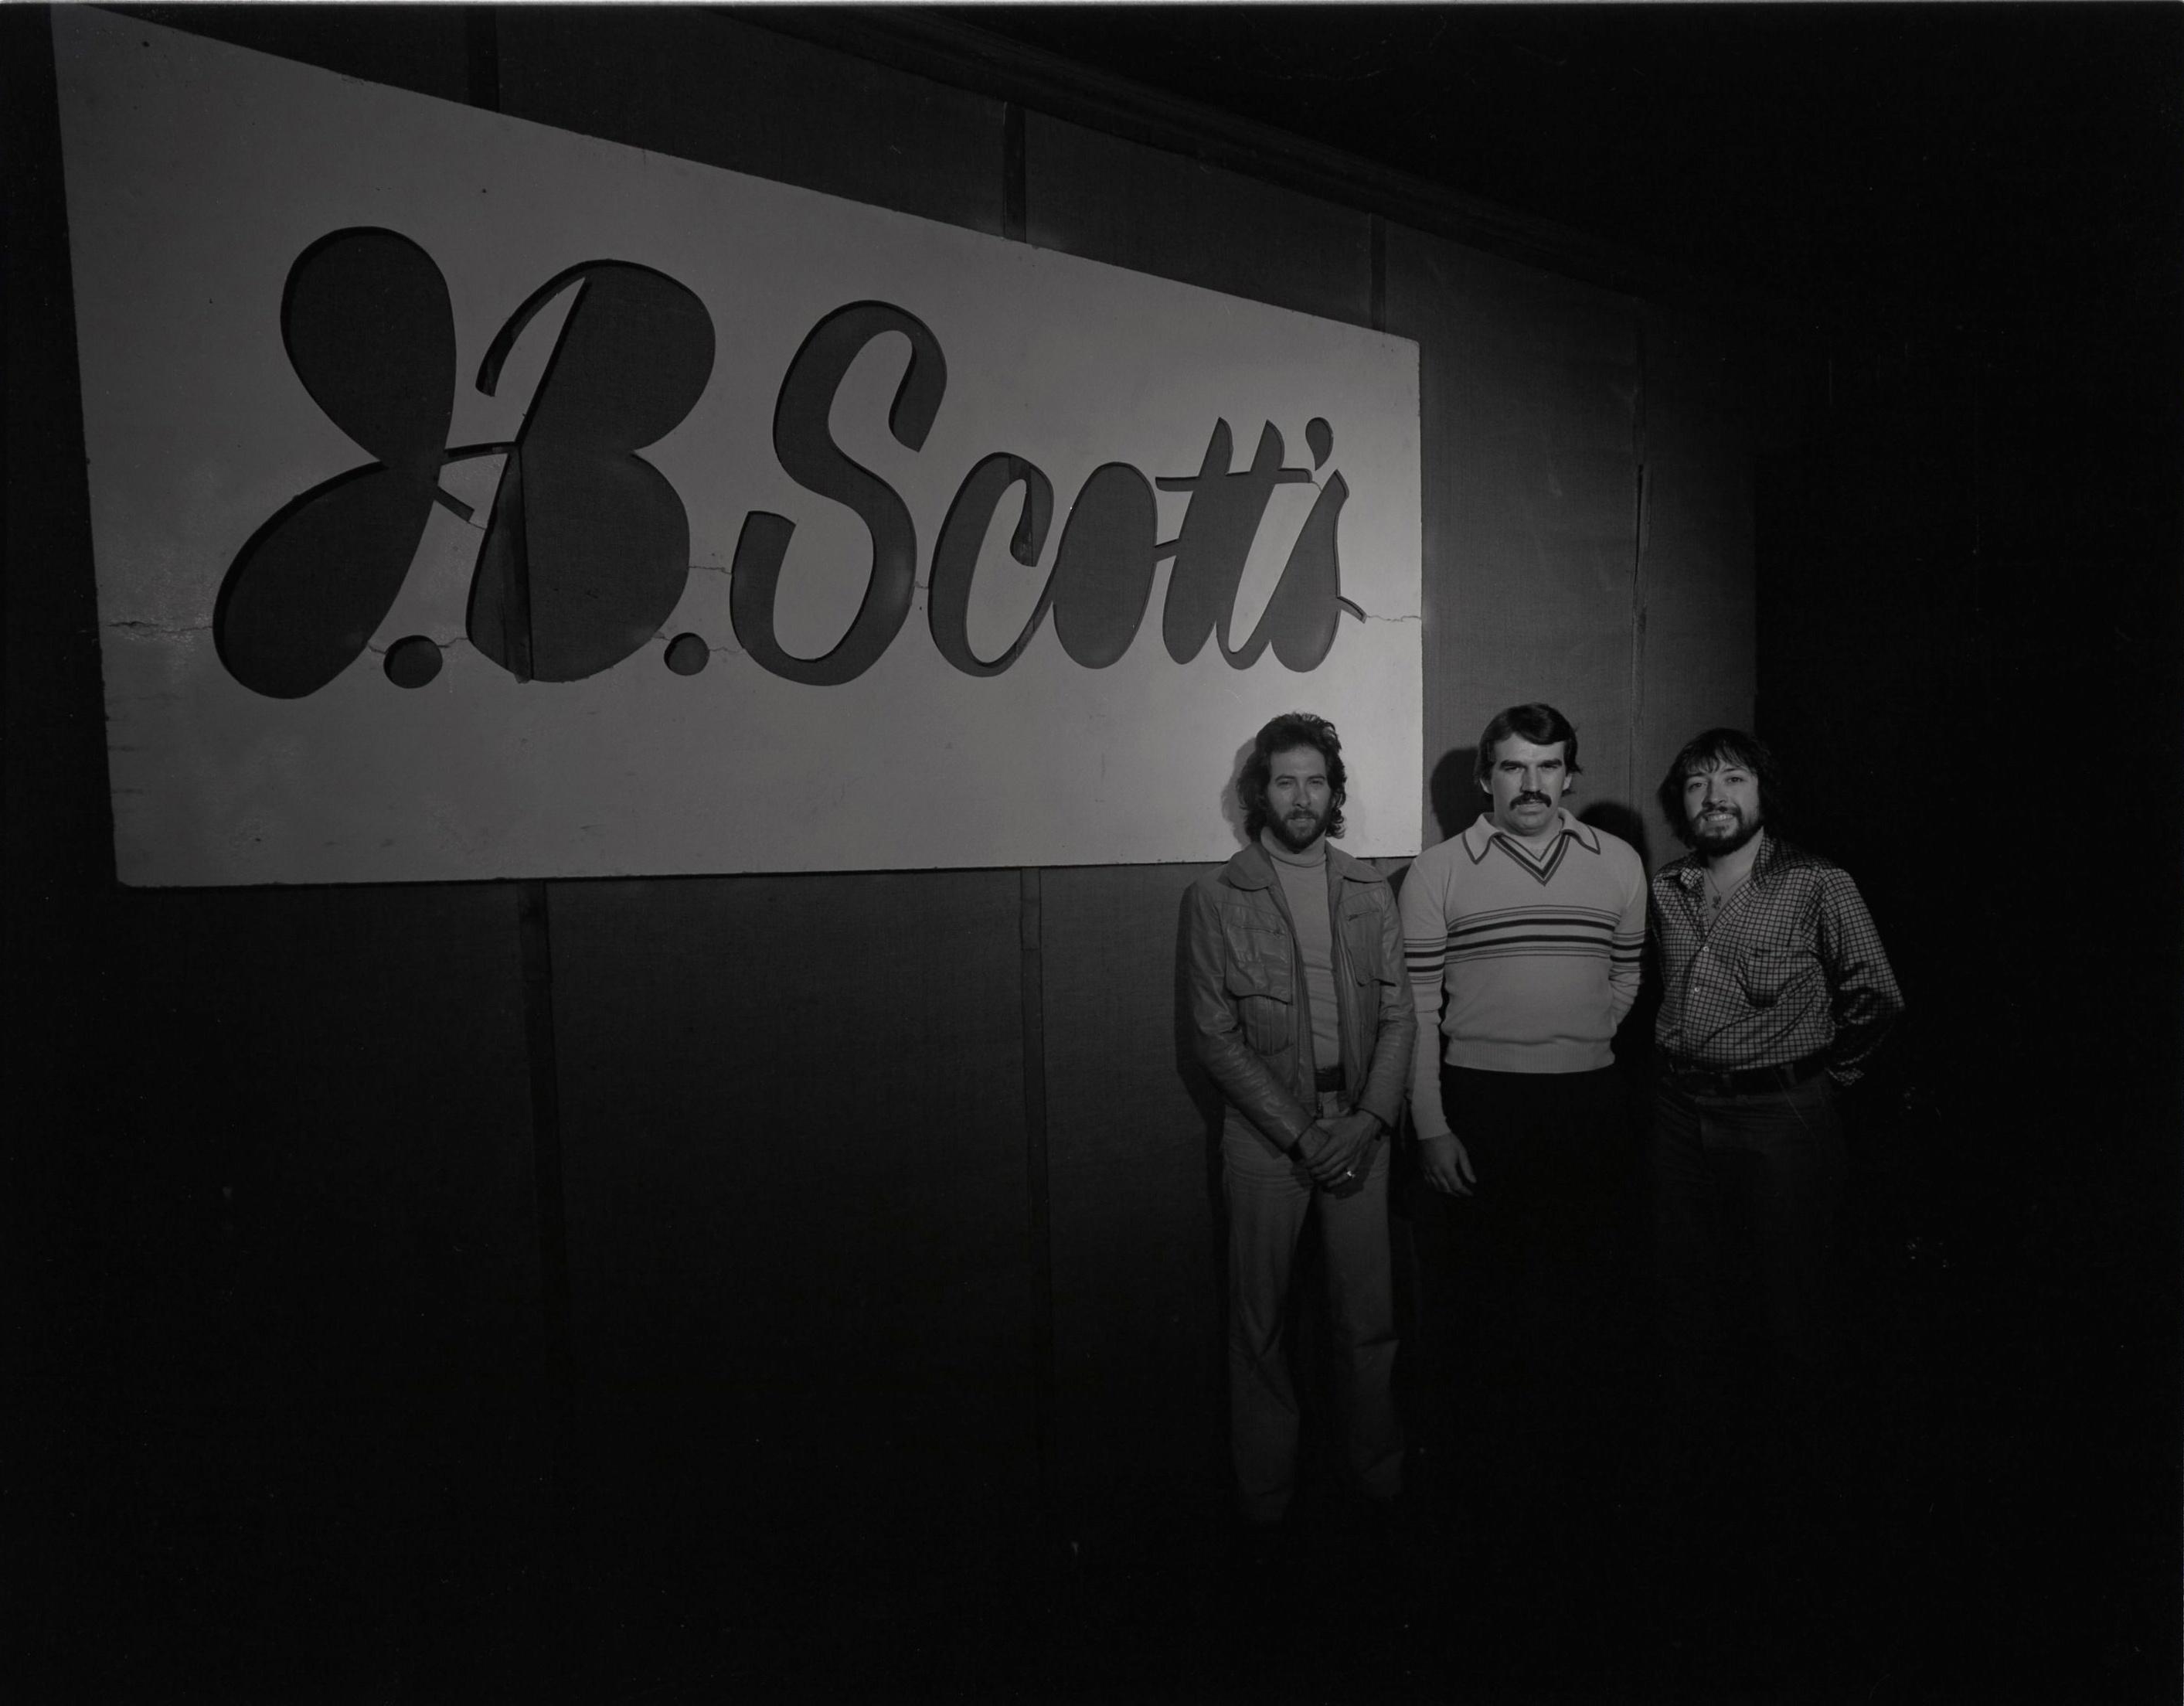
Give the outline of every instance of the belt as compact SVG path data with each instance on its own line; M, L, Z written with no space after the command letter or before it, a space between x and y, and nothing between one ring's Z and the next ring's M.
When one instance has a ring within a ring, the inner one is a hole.
M1345 1078L1343 1067L1338 1065L1331 1068L1319 1068L1316 1069L1314 1090L1322 1093L1340 1091L1344 1088Z
M1685 1094L1715 1096L1747 1095L1791 1088L1813 1078L1826 1068L1826 1054L1817 1052L1791 1063L1735 1070L1713 1070L1680 1068L1672 1062L1664 1062L1662 1077L1665 1084Z

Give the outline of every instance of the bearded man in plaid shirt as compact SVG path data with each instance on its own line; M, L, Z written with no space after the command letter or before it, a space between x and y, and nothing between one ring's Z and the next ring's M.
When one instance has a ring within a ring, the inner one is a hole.
M1846 1168L1836 1094L1856 1082L1903 1005L1880 939L1854 882L1837 866L1779 839L1764 817L1782 791L1773 755L1747 733L1713 728L1678 753L1658 792L1663 814L1693 850L1652 876L1647 933L1664 989L1655 1033L1659 1068L1647 1157L1667 1388L1668 1511L1689 1547L1693 1502L1709 1486L1739 1507L1733 1461L1748 1450L1759 1457L1779 1538L1795 1549L1800 1531L1824 1517L1833 1379L1830 1302L1835 1217ZM1724 1341L1740 1325L1763 1347L1773 1402L1761 1416L1738 1419L1730 1397L1741 1384Z

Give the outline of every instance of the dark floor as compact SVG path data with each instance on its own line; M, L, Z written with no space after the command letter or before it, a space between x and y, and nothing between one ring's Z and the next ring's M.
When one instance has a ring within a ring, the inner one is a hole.
M1496 1481L1493 1466L1527 1461L1522 1423L1461 1406L1446 1429L1413 1427L1411 1514L1391 1530L1338 1495L1324 1470L1301 1492L1295 1532L1273 1551L1239 1542L1217 1499L1145 1521L1089 1552L1028 1542L980 1562L914 1561L836 1575L816 1558L777 1574L738 1616L688 1616L684 1645L602 1679L601 1698L663 1703L727 1698L1104 1701L2163 1702L2180 1699L2176 1268L2169 1162L2105 1163L2082 1151L2073 1190L2035 1190L2005 1159L2031 1148L2024 1131L2071 1130L2070 1096L2008 1112L2018 1140L1980 1147L1980 1125L1913 1088L1884 1083L1858 1130L1845 1224L1847 1359L1840 1537L1818 1550L1774 1528L1757 1480L1730 1483L1729 1520L1696 1590L1675 1594L1653 1567L1642 1506L1645 1452L1635 1439L1607 1497L1568 1509ZM1431 1408L1412 1380L1410 1408Z
M1301 1493L1294 1532L1273 1548L1239 1540L1217 1501L1147 1521L1089 1552L1024 1540L982 1559L949 1561L950 1546L871 1552L853 1569L780 1548L777 1569L744 1576L743 1597L649 1608L671 1631L593 1650L594 1698L661 1703L722 1698L1240 1702L1340 1701L2161 1702L2180 1698L2173 1345L2130 1325L2174 1319L2166 1301L2145 1307L2146 1252L2125 1250L2131 1217L2114 1218L2109 1270L2068 1275L1992 1264L1993 1249L1908 1218L1915 1187L1897 1166L1863 1168L1854 1201L1847 1493L1838 1548L1820 1558L1771 1527L1763 1501L1736 1511L1700 1593L1675 1599L1652 1565L1633 1460L1630 1496L1574 1512L1488 1482L1492 1463L1524 1459L1525 1448L1474 1413L1433 1444L1414 1441L1412 1513L1391 1530L1337 1494L1325 1473Z
M561 1511L542 1478L504 1475L499 1505L474 1491L480 1463L553 1460L533 1411L479 1406L466 1434L448 1435L449 1392L413 1384L398 1400L253 1352L255 1386L134 1345L101 1385L10 1418L31 1451L98 1507L38 1511L13 1477L0 1484L8 1534L69 1533L80 1555L40 1558L11 1544L11 1608L34 1607L41 1625L7 1692L23 1702L950 1701L1402 1702L2173 1702L2181 1691L2176 1134L2163 1084L2137 1107L1996 1081L1994 1098L1964 1105L1884 1082L1855 1131L1845 1227L1847 1359L1840 1532L1831 1547L1774 1519L1751 1465L1724 1464L1726 1526L1681 1591L1652 1561L1643 1430L1604 1402L1583 1421L1616 1447L1595 1494L1564 1498L1534 1428L1482 1384L1435 1372L1412 1334L1401 1389L1412 1426L1411 1511L1391 1528L1340 1496L1314 1417L1294 1531L1272 1549L1238 1540L1214 1480L1162 1510L1117 1508L1072 1546L994 1452L913 1452L926 1486L880 1482L885 1451L766 1452L760 1475L659 1395L609 1428L627 1484ZM1309 1373L1315 1336L1308 1313L1298 1343ZM366 1509L391 1488L410 1504ZM1210 1461L1205 1441L1168 1443Z

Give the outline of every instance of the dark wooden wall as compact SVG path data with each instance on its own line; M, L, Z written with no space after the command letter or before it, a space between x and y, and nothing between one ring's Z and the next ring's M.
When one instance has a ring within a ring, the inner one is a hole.
M872 1551L1099 1543L1220 1492L1223 1451L1207 1097L1184 1057L1174 988L1180 867L143 893L113 884L92 585L47 34L20 14L8 20L8 933L11 982L36 1005L16 1020L10 1075L26 1113L10 1142L21 1311L7 1397L55 1473L17 1496L59 1543L41 1600L65 1636L115 1624L92 1673L121 1692L156 1687L179 1641L247 1694L304 1675L416 1692L425 1655L485 1677L613 1581L629 1586L612 1625L632 1652L705 1592ZM357 75L1401 334L1422 352L1428 835L1460 830L1478 800L1460 775L1485 717L1513 700L1552 699L1581 728L1586 803L1635 808L1659 858L1649 783L1690 731L1750 716L1753 691L1752 383L1737 339L1665 307L1502 260L1379 218L710 12L634 8L321 13L274 8L146 15Z

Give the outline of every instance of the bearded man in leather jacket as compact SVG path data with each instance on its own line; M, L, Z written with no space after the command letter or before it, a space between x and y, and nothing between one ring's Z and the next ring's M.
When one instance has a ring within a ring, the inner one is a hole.
M1187 901L1187 974L1196 1053L1227 1099L1222 1145L1228 1231L1228 1359L1232 1454L1240 1513L1251 1524L1277 1524L1289 1507L1297 1467L1298 1407L1286 1355L1291 1269L1306 1214L1317 1216L1324 1249L1329 1308L1338 1358L1346 1461L1359 1491L1383 1503L1401 1492L1403 1443L1390 1386L1396 1347L1386 1200L1390 1133L1402 1106L1418 1022L1406 980L1398 911L1388 883L1374 868L1328 845L1341 830L1347 778L1334 727L1308 712L1279 716L1260 730L1236 783L1250 843L1223 867L1194 883Z

